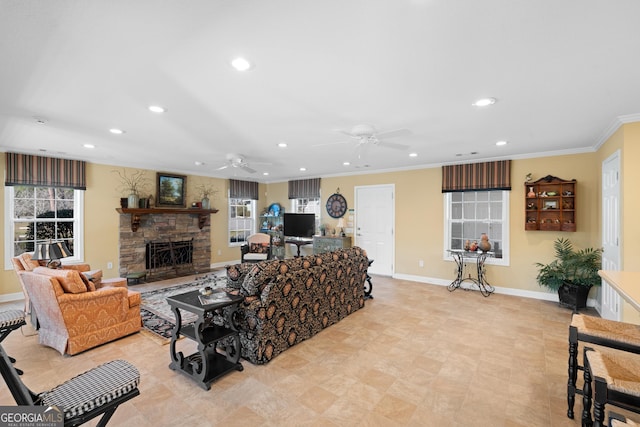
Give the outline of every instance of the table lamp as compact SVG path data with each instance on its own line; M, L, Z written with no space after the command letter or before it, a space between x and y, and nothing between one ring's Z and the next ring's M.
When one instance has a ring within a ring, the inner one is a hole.
M30 258L33 260L48 260L47 267L55 269L60 268L61 264L60 259L71 256L72 254L64 241L53 242L49 241L50 242L43 242L37 243L33 256Z
M341 234L340 232L341 237L345 237L346 235L344 231L345 223L344 218L340 218L337 223L336 228L340 228L341 232Z

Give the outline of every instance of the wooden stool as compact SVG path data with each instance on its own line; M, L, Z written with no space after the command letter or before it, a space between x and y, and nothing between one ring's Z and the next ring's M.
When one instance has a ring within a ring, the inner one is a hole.
M131 272L133 273L128 273L126 277L127 281L127 283L132 282L134 282L131 284L137 284L142 280L146 278L147 273L145 272Z
M615 321L574 313L569 328L569 349L567 395L568 405L567 417L574 419L575 394L582 394L582 391L576 388L577 374L578 370L584 370L583 366L579 366L577 359L579 341L634 353L640 353L640 326L632 324Z
M582 426L589 426L602 427L605 414L605 405L610 404L640 414L640 355L618 350L603 348L596 350L586 347L584 353L584 380ZM593 410L594 420L591 420L592 380L596 380L593 395Z

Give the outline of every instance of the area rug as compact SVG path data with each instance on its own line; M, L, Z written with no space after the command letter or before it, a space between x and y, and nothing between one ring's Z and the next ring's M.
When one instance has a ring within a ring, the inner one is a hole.
M184 293L200 289L206 286L217 287L224 286L224 278L212 273L203 276L197 277L192 282L141 293L141 315L143 324L143 328L142 332L156 341L163 344L168 344L171 339L172 333L175 323L175 316L166 300L167 297ZM193 323L197 319L196 315L181 309L182 325L187 325Z

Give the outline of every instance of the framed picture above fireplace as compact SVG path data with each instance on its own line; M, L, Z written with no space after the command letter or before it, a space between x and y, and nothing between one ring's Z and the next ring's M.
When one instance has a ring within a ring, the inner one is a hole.
M157 201L156 205L159 207L171 207L182 208L186 207L186 176L157 172Z

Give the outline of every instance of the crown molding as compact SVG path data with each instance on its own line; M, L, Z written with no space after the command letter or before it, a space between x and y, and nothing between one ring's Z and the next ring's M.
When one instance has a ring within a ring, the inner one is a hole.
M610 126L606 128L599 138L597 140L594 146L594 150L598 150L619 128L621 126L628 123L640 122L640 113L632 114L619 116L614 119Z

